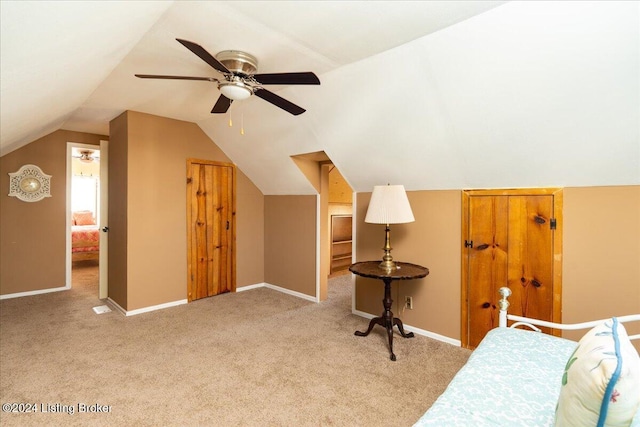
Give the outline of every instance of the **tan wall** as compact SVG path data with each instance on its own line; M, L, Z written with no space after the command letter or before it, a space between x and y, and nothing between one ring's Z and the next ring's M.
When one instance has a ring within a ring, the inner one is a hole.
M127 131L128 115L124 113L110 122L110 132L108 174L109 181L108 186L108 217L109 221L108 244L108 296L123 308L127 308L127 238L128 158Z
M461 197L459 191L412 191L407 193L416 221L408 224L391 225L391 239L392 253L394 260L418 264L430 268L430 273L425 279L396 282L392 284L393 313L407 324L459 340L460 328L460 253L459 246L461 231ZM385 225L363 223L371 193L357 193L357 209L354 213L357 219L356 253L358 261L375 260L381 259L383 254ZM356 282L356 309L377 315L382 313L383 283L379 280L358 278ZM402 312L397 301L404 301L405 294L413 297L414 309Z
M265 282L311 296L316 296L316 224L317 196L265 196Z
M107 140L108 136L58 130L0 158L0 239L0 294L3 295L65 286L66 216L66 182L67 142L99 145L100 140ZM37 202L24 202L14 197L8 197L9 179L8 172L16 172L23 164L34 164L40 167L44 173L51 175L51 197Z
M296 164L302 173L303 173L310 183L316 190L319 194L321 191L321 179L320 166L318 161L313 158L309 158L305 155L298 156L292 156L291 158Z
M204 133L196 124L135 112L127 112L126 137L128 173L126 201L127 221L127 259L126 310L132 310L187 298L186 259L186 162L188 158L230 162L228 158ZM236 188L239 196L236 202L237 221L237 272L237 287L264 282L264 245L261 231L263 222L263 194L238 170ZM123 144L113 136L113 145Z
M65 286L66 164L67 142L99 145L100 140L110 139L109 234L109 297L128 310L185 299L186 293L186 159L190 157L229 162L228 158L195 124L128 111L112 121L109 136L63 131L57 131L2 157L0 161L0 185L8 189L8 172L15 172L24 164L35 164L52 176L51 187L53 197L34 203L26 203L0 193L0 295ZM237 170L236 232L237 264L237 287L264 282L264 199L262 194L242 172ZM39 268L34 268L34 258Z
M237 259L236 281L238 287L254 284L263 283L265 279L265 209L264 196L245 174L237 170L236 177L237 181L236 188L236 237Z
M609 317L615 315L636 314L640 313L640 186L569 188L564 190L564 223L563 322L579 322ZM629 324L628 331L636 334L640 333L640 325L633 327ZM582 334L569 332L564 335L572 339L578 339Z
M614 187L564 188L564 209L563 322L570 323L640 312L640 186ZM394 259L423 265L430 269L430 274L423 280L393 283L392 299L403 302L405 294L413 296L414 310L401 311L395 301L392 310L406 324L460 340L461 191L415 191L407 193L417 222L391 226L391 243ZM356 244L358 261L381 259L384 240L384 226L363 223L371 193L358 193L357 198L357 231ZM383 285L381 281L357 278L356 309L378 316L382 310ZM578 339L582 333L566 333L567 338ZM629 332L638 333L634 328Z

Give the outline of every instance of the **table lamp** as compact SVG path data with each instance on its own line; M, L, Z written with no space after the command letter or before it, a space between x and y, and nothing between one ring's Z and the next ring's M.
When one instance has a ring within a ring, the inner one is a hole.
M407 223L415 221L405 190L403 185L383 185L374 187L372 195L365 219L365 223L382 224L386 224L385 237L384 255L379 267L386 270L392 270L397 268L397 267L391 255L390 236L390 224L394 224Z

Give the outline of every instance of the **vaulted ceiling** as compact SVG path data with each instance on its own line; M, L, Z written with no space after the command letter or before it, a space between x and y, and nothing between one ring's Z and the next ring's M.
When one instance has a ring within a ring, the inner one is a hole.
M265 194L314 194L315 190L290 158L295 155L324 150L355 191L370 191L373 185L388 183L404 184L408 190L640 184L640 7L638 2L402 1L202 1L198 2L110 1L41 2L1 1L0 6L0 146L3 155L59 128L107 134L109 121L128 109L196 123ZM186 39L202 45L211 54L230 49L246 51L258 57L258 73L313 71L320 77L321 86L269 86L270 90L308 110L295 117L255 96L245 101L235 101L226 115L209 113L220 92L212 82L137 79L134 73L221 77L216 71L174 39Z

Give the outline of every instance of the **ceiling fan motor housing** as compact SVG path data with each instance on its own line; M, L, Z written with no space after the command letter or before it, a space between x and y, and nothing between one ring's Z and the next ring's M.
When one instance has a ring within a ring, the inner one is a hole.
M245 52L234 50L226 50L220 52L216 55L216 59L222 63L228 70L235 74L239 74L243 76L252 75L256 73L258 63L257 58L252 55Z

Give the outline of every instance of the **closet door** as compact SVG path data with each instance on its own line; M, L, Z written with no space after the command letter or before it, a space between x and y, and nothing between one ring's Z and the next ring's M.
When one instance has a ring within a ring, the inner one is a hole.
M231 164L201 160L189 159L187 166L187 205L188 301L235 291L235 167Z
M505 286L511 289L509 313L549 321L560 322L561 292L561 235L558 231L561 212L562 191L554 189L527 190L469 191L463 193L463 221L462 320L462 345L468 348L475 348L490 329L498 326L498 288ZM555 332L547 329L547 333Z

